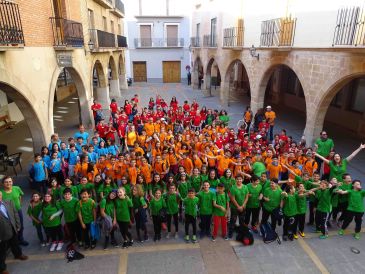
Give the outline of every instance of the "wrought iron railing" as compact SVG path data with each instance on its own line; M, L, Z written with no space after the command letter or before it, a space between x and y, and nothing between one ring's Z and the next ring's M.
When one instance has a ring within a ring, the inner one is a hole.
M115 0L115 8L121 12L122 14L126 14L125 13L124 3L120 0Z
M365 14L363 9L359 7L351 7L349 8L342 8L338 10L337 17L332 46L338 45L351 46L365 45L365 17L364 19Z
M136 48L140 48L167 47L183 47L184 45L184 39L182 38L135 38L134 40L135 46Z
M191 37L191 47L198 47L202 46L200 44L200 37Z
M24 37L21 20L19 9L18 5L14 3L8 1L0 0L0 46L17 45L24 44Z
M262 22L261 29L260 45L263 46L292 46L294 41L296 22L296 18L288 17L280 18L264 21Z
M99 30L95 29L90 29L90 39L92 43L93 41L94 47L95 49L102 48L112 48L116 47L116 39L115 34Z
M233 27L229 28L225 28L223 32L223 47L243 47L244 43L244 28L242 27Z
M54 47L62 47L64 46L69 47L84 47L84 41L82 24L74 21L61 18L58 18L50 17L52 28L54 40Z
M204 35L203 38L203 47L217 47L217 39L216 35L208 34L210 35Z
M117 43L118 47L122 47L126 48L128 47L127 44L127 40L125 36L117 35Z

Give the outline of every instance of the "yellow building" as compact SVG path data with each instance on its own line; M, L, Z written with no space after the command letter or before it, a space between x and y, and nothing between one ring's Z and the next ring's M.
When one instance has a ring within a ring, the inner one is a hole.
M87 126L92 126L92 116L90 107L95 97L107 108L111 97L120 96L120 89L127 88L124 65L126 44L126 39L123 35L124 29L124 6L121 0L28 0L0 1L0 117L8 116L10 120L17 121L26 120L32 136L35 151L39 151L41 145L48 143L50 135L54 132L53 120L54 112L54 102L62 99L73 94L78 95L80 110L80 121Z
M327 123L334 123L361 136L365 136L365 57L364 53L365 35L363 1L351 0L342 3L348 8L342 7L338 0L333 2L308 0L275 1L265 0L250 1L246 0L195 0L193 5L191 43L194 67L193 72L194 88L199 86L199 72L203 77L202 89L212 90L211 86L220 86L219 96L224 105L242 100L245 96L249 97L254 111L272 103L280 113L298 112L302 120L297 123L305 125L304 136L310 145Z

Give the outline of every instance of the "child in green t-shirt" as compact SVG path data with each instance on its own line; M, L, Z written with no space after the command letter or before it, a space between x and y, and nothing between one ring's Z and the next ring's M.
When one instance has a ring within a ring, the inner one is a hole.
M311 195L314 196L314 192L312 192L316 189L311 189L308 191L306 191L305 185L304 181L303 183L299 183L298 188L298 190L296 194L297 212L296 219L297 217L297 224L298 232L301 237L305 237L304 228L307 209L307 196ZM294 238L297 238L297 235L294 235Z
M143 185L142 184L138 184L132 187L132 199L134 214L134 220L135 218L137 237L139 242L143 242L147 240L148 240L147 229L146 222L147 224L147 219L146 210L148 206L147 205L144 195ZM144 233L144 237L142 238L141 239L140 232L141 229Z
M181 200L181 196L176 191L176 187L174 184L170 184L168 193L164 193L164 199L166 203L167 211L167 228L168 232L166 236L167 240L170 236L171 230L171 222L173 218L175 229L175 233L174 238L177 239L178 237L178 217L179 205Z
M60 201L58 203L64 214L63 214L65 222L65 224L69 233L68 233L70 237L71 243L75 243L77 238L81 243L81 230L77 212L78 199L72 196L72 191L70 188L66 188L63 192L63 199Z
M67 188L71 189L72 196L77 199L79 198L78 190L76 186L72 185L72 183L71 179L67 178L64 181L64 186L63 184L60 188L60 193L63 194L64 190ZM60 198L63 199L63 196Z
M248 199L246 207L245 218L245 225L248 226L251 219L251 228L253 232L258 233L257 226L260 210L260 204L263 194L262 195L263 188L261 184L260 183L260 178L255 175L252 175L251 179L251 183L247 184L248 193Z
M38 238L40 242L42 247L45 247L46 245L45 239L43 233L42 223L40 219L40 215L42 208L42 204L41 195L37 192L33 193L33 194L28 207L27 213L30 218L31 218L33 225L36 229Z
M162 191L159 189L157 189L153 197L150 202L150 206L153 222L155 235L154 236L154 240L155 242L161 240L161 227L163 219L163 215L161 211L164 209L166 209L166 205L165 200L161 198Z
M84 245L85 250L91 247L91 249L95 248L96 244L96 240L92 238L91 237L90 233L91 227L91 223L96 221L96 206L94 200L90 198L90 194L88 190L86 189L82 189L80 193L81 200L78 202L77 207L78 216L82 229L82 234Z
M111 245L115 247L119 247L115 239L114 233L117 228L116 214L114 202L117 196L115 191L111 191L106 197L101 200L100 205L100 214L103 219L103 225L102 225L105 236L104 246L104 250L108 248L109 238L111 238Z
M86 177L82 177L80 181L80 184L77 185L78 190L80 198L81 198L81 193L85 188L88 192L90 197L88 198L96 197L95 188L94 189L94 184L88 182L88 179Z
M56 250L58 251L62 250L63 244L63 235L60 215L62 212L57 204L52 199L51 194L47 193L44 197L42 208L42 223L45 229L47 235L52 243L50 250L52 252Z
M363 202L365 195L365 190L362 190L361 183L358 179L352 182L352 189L346 191L340 189L336 192L341 195L348 195L348 203L346 215L343 223L341 228L338 233L339 235L343 235L345 230L355 217L355 231L354 238L358 240L360 239L360 234L362 222L362 218L364 214L364 202Z
M132 201L126 194L125 188L124 187L120 187L117 192L117 198L115 201L116 219L121 233L124 240L122 247L123 248L127 248L133 245L133 241L131 233L129 231L129 226L131 223L131 217L133 205Z
M196 233L196 227L197 209L199 201L199 198L195 196L195 190L192 188L188 190L188 194L186 198L184 200L183 198L183 203L185 210L185 236L184 238L187 243L190 241L189 231L189 227L191 224L193 231L192 242L195 243L197 242Z
M295 191L295 187L292 185L287 185L284 191L281 193L282 197L281 208L283 208L284 221L283 228L283 240L287 242L288 239L292 241L294 239L294 235L297 235L297 218L296 219L297 211L297 198ZM297 236L295 237L298 238Z
M211 224L213 209L213 198L215 194L210 190L210 185L208 181L203 182L203 189L199 192L198 192L197 196L199 199L199 203L200 219L201 223L200 228L201 229L200 234L200 238L202 238L205 236L211 237Z
M227 216L229 209L229 199L227 193L224 192L225 188L223 183L219 183L217 186L217 191L213 198L213 222L214 226L212 236L212 241L216 241L215 240L218 234L219 224L221 224L222 236L225 240L228 240L227 233Z
M55 202L59 200L60 200L61 196L60 189L59 185L56 179L57 178L52 178L50 182L50 188L48 188L47 192L52 195L52 200Z

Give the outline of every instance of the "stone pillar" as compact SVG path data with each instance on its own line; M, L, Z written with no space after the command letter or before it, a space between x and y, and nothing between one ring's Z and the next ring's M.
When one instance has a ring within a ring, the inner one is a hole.
M225 82L226 81L221 81L220 96L220 102L223 107L227 107L228 106L229 92L229 83Z
M320 133L323 129L324 121L326 113L328 109L328 105L327 107L321 107L314 103L308 102L307 101L306 108L307 117L306 122L306 126L304 132L304 136L306 140L307 146L312 146L317 138L319 138L320 134Z
M253 94L258 94L256 93L252 93L251 100L250 104L252 112L255 114L256 114L256 113L259 109L264 107L264 98L260 98L256 96L253 96Z
M273 76L274 74L274 82L272 86L272 103L278 105L280 104L280 98L281 100L280 91L280 85L282 74L282 70L279 68L278 68L274 71Z
M119 88L122 90L126 90L128 89L128 85L126 77L126 74L122 73L123 74L119 75Z
M119 97L121 96L120 92L119 79L115 79L117 80L111 80L109 81L110 85L110 97L114 98L115 97Z
M192 88L194 89L198 89L199 81L198 76L198 72L199 71L195 70L193 71L192 72Z
M96 87L95 90L96 97L98 102L102 105L103 109L109 109L110 102L109 91L109 87L107 86L105 87Z

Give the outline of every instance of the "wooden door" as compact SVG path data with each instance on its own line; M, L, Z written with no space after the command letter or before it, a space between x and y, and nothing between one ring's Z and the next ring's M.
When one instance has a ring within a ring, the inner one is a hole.
M181 82L181 62L179 61L163 61L163 82L166 83L176 83Z
M146 62L133 62L133 68L134 82L147 82L147 75Z

